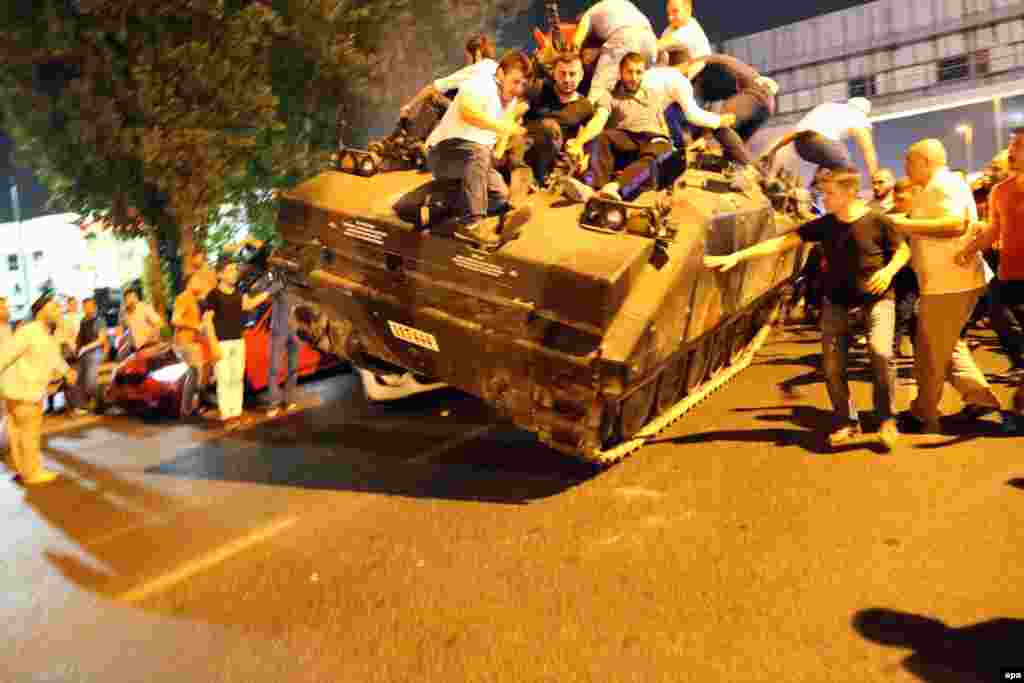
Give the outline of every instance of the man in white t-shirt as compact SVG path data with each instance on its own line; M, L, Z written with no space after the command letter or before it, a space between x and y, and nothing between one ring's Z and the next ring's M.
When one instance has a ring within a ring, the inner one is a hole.
M846 102L826 102L812 109L796 126L792 132L781 137L769 146L763 156L773 166L774 156L778 150L792 143L799 157L808 162L830 170L854 166L846 147L845 141L852 137L860 148L870 175L874 177L878 173L879 167L870 123L868 117L871 110L871 102L865 98L855 97Z
M701 25L693 15L693 7L692 0L668 0L666 8L669 24L658 41L659 63L667 64L697 60L711 55L712 51L710 43ZM672 53L682 53L676 58L672 59Z
M482 34L471 36L464 48L467 66L445 77L439 78L427 84L400 110L400 118L407 119L415 116L425 102L432 99L441 98L447 105L447 99L442 97L447 92L456 91L466 82L482 76L494 76L498 67L494 42L489 36Z
M603 43L591 83L588 97L595 105L602 93L611 93L619 80L619 68L623 57L630 53L638 53L644 57L649 67L657 62L658 42L649 19L631 0L600 0L584 13L577 26L573 41L573 50L579 53L588 37L592 34Z
M957 261L960 238L978 216L972 192L962 177L950 171L946 165L946 150L939 140L927 139L914 144L909 150L906 159L906 174L914 184L922 188L914 198L909 215L892 215L898 228L911 237L912 263L920 288L917 329L914 343L916 376L918 392L906 416L902 431L939 433L939 406L945 381L949 380L962 396L965 417L977 417L1000 408L1000 404L973 358L961 332L985 288L989 277L980 254L962 264Z
M527 131L514 120L525 112L525 105L520 105L519 100L532 73L532 62L522 52L509 52L502 59L494 76L481 76L463 84L441 121L427 139L428 164L436 179L459 184L454 210L455 217L450 223L454 236L487 248L494 248L517 236L519 229L529 218L530 213L527 207L506 212L509 190L501 176L493 167L493 151L500 138L525 135Z

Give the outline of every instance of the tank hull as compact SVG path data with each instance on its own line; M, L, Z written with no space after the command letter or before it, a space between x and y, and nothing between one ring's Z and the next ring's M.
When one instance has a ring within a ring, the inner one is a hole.
M366 178L334 172L319 175L283 198L279 224L284 243L273 259L276 266L292 271L302 284L296 294L322 312L320 324L329 326L333 351L359 365L387 364L426 376L477 396L557 450L607 465L641 444L652 428L698 403L700 398L733 374L765 336L784 290L799 266L796 252L753 261L722 275L701 266L703 255L728 253L794 228L797 218L777 211L759 189L736 192L718 172L688 170L663 199L676 236L660 240L624 232L608 234L580 227L582 208L544 192L531 196L535 216L520 238L491 253L414 227L400 219L394 208L422 189L429 176L408 172Z

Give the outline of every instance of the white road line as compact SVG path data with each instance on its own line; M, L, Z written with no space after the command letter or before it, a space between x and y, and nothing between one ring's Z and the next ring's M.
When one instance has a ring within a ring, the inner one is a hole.
M422 464L438 458L449 451L486 434L496 428L496 425L492 424L478 427L462 435L451 440L438 445L415 457L403 461L404 464Z
M233 557L244 551L270 539L299 522L297 517L289 517L264 526L207 553L118 596L117 599L128 602L137 602L170 588Z

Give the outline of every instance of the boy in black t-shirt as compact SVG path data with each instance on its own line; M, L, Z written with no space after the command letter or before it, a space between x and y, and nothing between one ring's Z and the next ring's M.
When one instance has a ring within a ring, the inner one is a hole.
M827 214L803 225L797 231L725 256L705 256L705 267L726 271L742 261L758 256L784 252L806 242L820 242L829 266L825 276L822 318L823 370L837 422L829 436L829 445L836 447L860 433L858 413L851 400L847 378L850 310L863 307L868 325L868 341L873 380L875 409L882 421L880 440L889 451L893 448L898 438L894 407L895 372L892 364L895 310L892 280L910 258L910 249L888 216L872 210L858 196L861 175L855 168L833 170L822 185Z

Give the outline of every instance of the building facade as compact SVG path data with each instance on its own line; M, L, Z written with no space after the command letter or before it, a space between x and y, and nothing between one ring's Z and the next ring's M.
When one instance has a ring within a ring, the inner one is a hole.
M1007 120L1002 114L1001 100L1024 93L1024 0L881 0L724 42L721 50L742 60L779 82L778 111L768 128L752 144L756 147L796 123L808 110L826 101L842 101L854 96L868 97L873 103L872 122L877 122L981 102L992 102L991 132L978 130L977 135L991 134L997 149L1005 143Z

